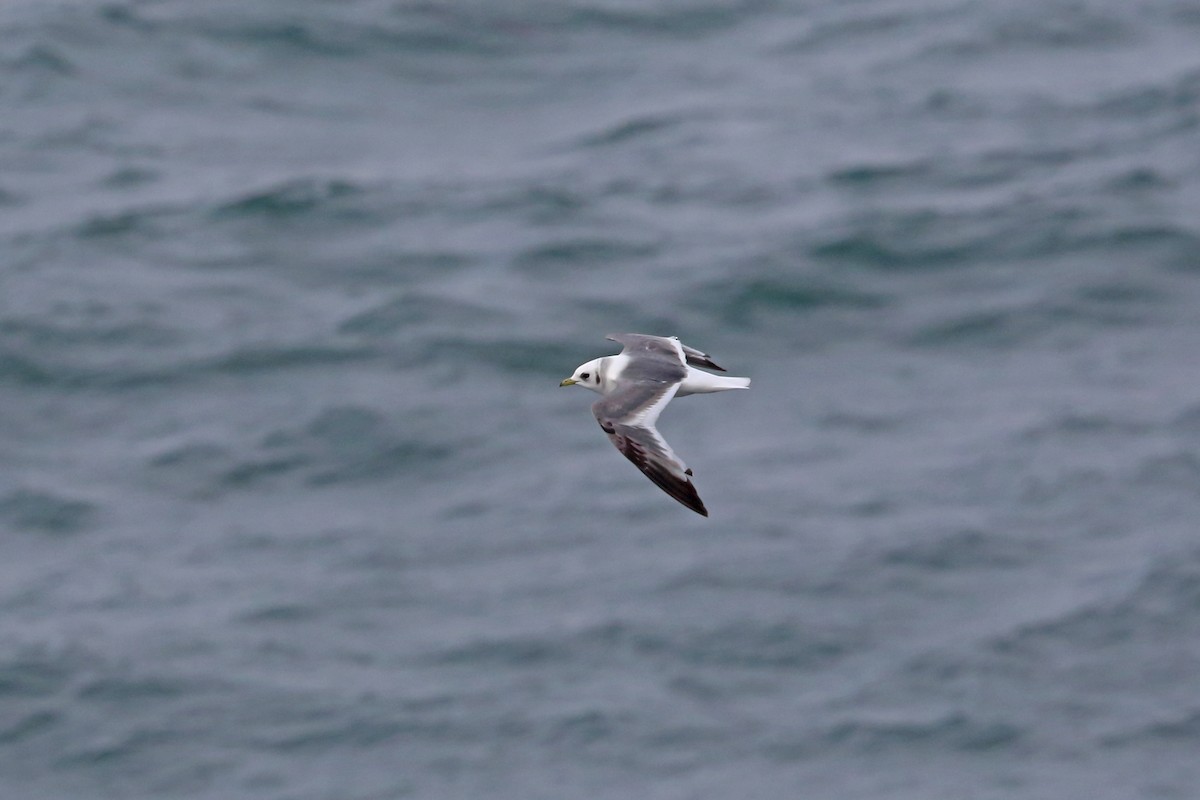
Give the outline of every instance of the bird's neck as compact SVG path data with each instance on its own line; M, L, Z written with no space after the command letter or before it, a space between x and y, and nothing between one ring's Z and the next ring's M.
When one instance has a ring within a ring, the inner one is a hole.
M606 395L616 388L616 381L625 367L626 358L622 355L600 358L598 370L601 380L596 390L602 395Z

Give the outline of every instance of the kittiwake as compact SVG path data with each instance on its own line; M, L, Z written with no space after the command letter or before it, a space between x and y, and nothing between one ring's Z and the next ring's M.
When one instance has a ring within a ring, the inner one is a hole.
M654 426L658 416L671 399L677 396L749 388L750 378L718 376L694 367L704 367L724 372L708 355L682 344L678 338L629 333L606 336L624 347L619 355L594 359L579 366L570 377L561 381L560 386L580 385L600 394L602 398L593 404L592 410L601 427L619 451L638 467L648 478L674 499L703 516L709 515L691 480L692 472L677 456Z

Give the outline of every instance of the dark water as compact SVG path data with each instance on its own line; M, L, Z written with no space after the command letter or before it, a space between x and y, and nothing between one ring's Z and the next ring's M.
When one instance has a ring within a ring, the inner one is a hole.
M396 0L8 0L0 10L0 793L6 798L514 798L1197 798L1200 784L1200 12L1182 0L979 3L960 0L400 2ZM673 332L755 382L752 391L678 401L661 420L714 515L706 521L671 502L614 452L590 419L590 394L555 387L579 362L610 351L604 333Z

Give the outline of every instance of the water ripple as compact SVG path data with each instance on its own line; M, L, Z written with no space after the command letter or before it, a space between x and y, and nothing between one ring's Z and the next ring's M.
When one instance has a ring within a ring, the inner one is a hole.
M19 531L59 535L79 533L93 522L99 510L95 503L42 490L22 488L0 496L0 517L10 528Z

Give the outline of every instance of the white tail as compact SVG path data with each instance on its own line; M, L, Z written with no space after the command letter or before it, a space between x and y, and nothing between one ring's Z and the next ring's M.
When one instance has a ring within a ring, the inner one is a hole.
M688 367L688 371L677 392L677 396L682 396L700 393L709 393L737 389L745 389L750 387L751 379L743 377L717 376L707 372Z

